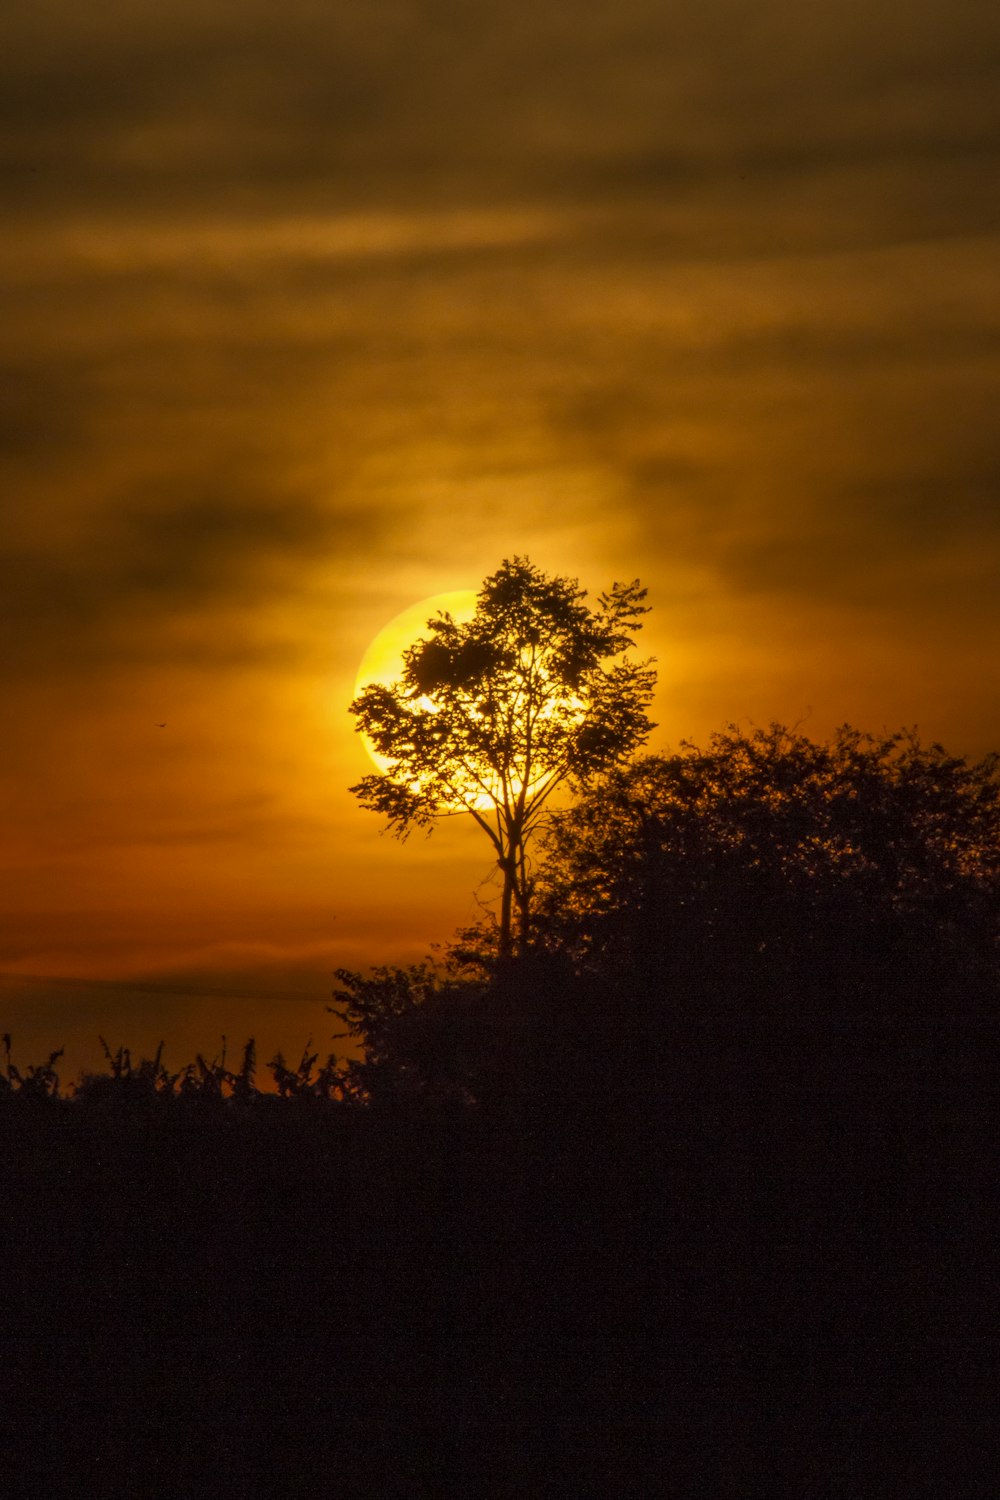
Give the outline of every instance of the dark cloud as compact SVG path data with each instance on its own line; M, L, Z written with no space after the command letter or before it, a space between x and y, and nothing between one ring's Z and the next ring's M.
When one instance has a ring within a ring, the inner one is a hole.
M360 518L326 515L314 501L295 499L282 505L248 498L233 503L208 494L187 496L150 508L147 497L140 497L141 514L119 522L120 535L110 552L118 558L119 588L153 599L195 601L253 583L253 575L267 574L275 565L324 549L356 546L368 527L359 526Z
M16 16L0 72L0 148L15 196L40 213L64 203L83 213L120 204L224 206L308 200L327 204L514 201L535 196L599 199L679 193L707 197L737 188L741 177L785 185L840 173L891 181L896 214L912 231L941 220L900 178L920 179L940 192L957 165L983 189L996 165L1000 127L994 104L1000 69L1000 27L985 0L944 11L935 0L895 8L775 3L752 8L733 0L671 5L635 0L611 8L596 0L571 7L522 1L501 8L440 1L418 5L214 5L201 12L174 3L154 16L146 5L115 7L88 25L58 6L46 8L44 24L22 8ZM972 181L959 189L970 223L976 213ZM771 213L772 236L780 239L783 216ZM981 195L980 216L994 213Z
M59 464L82 445L86 422L87 397L79 382L70 371L24 360L0 364L0 467L8 464L37 466Z
M875 516L887 530L911 551L937 550L960 540L973 548L987 550L979 555L988 567L991 561L1000 561L1000 441L994 458L978 466L960 465L937 475L922 471L858 485L846 499L857 514Z
M928 322L901 328L895 324L854 328L832 320L824 322L817 318L811 324L804 320L782 326L759 329L723 341L706 356L717 365L734 372L775 368L826 372L873 367L880 369L925 364L995 360L1000 353L1000 324L994 327Z
M954 620L964 611L977 618L994 605L1000 553L1000 451L991 466L958 468L937 474L917 471L836 491L803 493L777 511L747 502L727 475L654 464L635 478L660 484L660 500L651 525L658 551L713 569L729 594L746 598L766 596L838 605L847 613L856 605L902 615L948 613Z
M47 545L0 555L5 582L0 594L0 632L5 642L5 671L112 665L116 660L155 661L168 652L175 660L185 653L167 630L177 612L257 607L295 595L302 570L319 554L344 566L371 545L384 518L324 511L313 499L293 495L255 494L248 479L234 497L234 475L226 475L227 497L197 491L206 481L159 495L137 494L109 507L71 547ZM287 654L287 642L231 640L213 633L208 622L203 637L187 645L204 667L215 668L247 659L273 667Z

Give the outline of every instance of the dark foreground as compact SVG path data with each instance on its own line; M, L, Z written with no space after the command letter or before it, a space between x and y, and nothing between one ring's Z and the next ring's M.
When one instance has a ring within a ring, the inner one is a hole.
M992 1224L998 1163L995 1036L992 1024L909 1023L682 1025L621 1065L528 1070L479 1109L411 1104L368 1109L305 1099L2 1101L3 1494L439 1496L992 1496L998 1275Z

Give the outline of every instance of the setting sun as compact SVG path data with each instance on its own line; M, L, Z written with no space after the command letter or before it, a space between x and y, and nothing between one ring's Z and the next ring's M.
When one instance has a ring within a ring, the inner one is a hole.
M467 622L475 613L476 591L469 589L438 593L415 603L395 616L379 631L366 650L359 667L355 684L355 697L367 686L378 683L389 688L401 678L404 651L418 639L427 635L427 621L448 612L458 624ZM362 736L367 753L380 770L386 771L391 763L376 752L367 736Z

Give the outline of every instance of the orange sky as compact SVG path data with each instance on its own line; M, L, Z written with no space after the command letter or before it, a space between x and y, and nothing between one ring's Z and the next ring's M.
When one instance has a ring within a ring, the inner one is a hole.
M399 847L346 792L366 765L346 712L360 655L384 621L420 597L475 585L515 551L594 590L639 574L650 588L649 647L660 659L657 748L731 721L803 720L809 732L915 724L962 754L1000 746L996 680L1000 357L1000 20L989 1L745 6L740 0L424 4L113 3L96 10L15 3L0 68L4 200L0 578L1 1028L13 1030L22 1060L68 1040L74 1065L97 1063L96 1030L139 1047L166 1035L176 1058L251 1029L290 1050L327 1033L332 968L418 955L470 917L490 860L473 831L454 826Z

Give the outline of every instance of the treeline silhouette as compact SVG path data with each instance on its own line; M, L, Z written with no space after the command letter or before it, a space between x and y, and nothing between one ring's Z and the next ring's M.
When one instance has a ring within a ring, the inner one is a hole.
M272 1060L270 1087L259 1089L252 1043L234 1067L202 1058L180 1072L105 1047L107 1070L61 1092L54 1057L1 1083L4 1319L38 1373L54 1340L150 1341L162 1402L198 1431L197 1395L221 1381L231 1432L321 1411L314 1452L338 1467L331 1494L939 1494L949 1463L967 1463L962 1495L991 1493L975 1418L984 1310L995 1307L998 1285L991 1221L997 1174L997 1003L1000 998L1000 784L995 757L971 765L907 734L868 737L846 729L825 746L774 725L621 767L555 817L534 885L532 945L520 958L501 957L488 924L462 933L435 963L340 973L332 1010L361 1056ZM188 1450L175 1445L158 1458L175 1485L189 1483ZM103 1382L134 1416L135 1372Z

